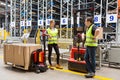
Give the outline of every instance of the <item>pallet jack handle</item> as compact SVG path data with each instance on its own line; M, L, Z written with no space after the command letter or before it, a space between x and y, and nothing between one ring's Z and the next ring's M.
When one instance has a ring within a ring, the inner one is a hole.
M44 28L42 31L43 42L44 50L44 62L46 62L46 30Z

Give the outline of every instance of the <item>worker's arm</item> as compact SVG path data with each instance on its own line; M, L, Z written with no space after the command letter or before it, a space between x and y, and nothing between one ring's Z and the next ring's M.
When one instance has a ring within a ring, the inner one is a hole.
M95 31L94 38L96 39L100 32L101 31L97 28Z
M51 36L50 35L46 33L45 35L47 36Z
M85 34L83 33L81 35L83 41L85 37Z
M82 46L84 49L84 46L86 38L84 33L81 34L82 38Z
M45 35L49 37L47 38L51 38L51 35L48 34L47 29Z

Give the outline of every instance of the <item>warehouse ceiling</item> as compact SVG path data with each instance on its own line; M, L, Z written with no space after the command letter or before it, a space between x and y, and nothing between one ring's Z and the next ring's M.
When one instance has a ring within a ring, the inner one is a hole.
M0 0L0 17L5 17L5 8L6 5L5 1L7 0ZM10 4L10 0L8 0L8 4ZM8 7L8 10L10 10L10 7Z

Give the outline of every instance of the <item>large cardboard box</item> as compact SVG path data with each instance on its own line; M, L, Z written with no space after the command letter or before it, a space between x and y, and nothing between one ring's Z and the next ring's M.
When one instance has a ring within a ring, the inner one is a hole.
M19 45L13 45L14 47L14 57L13 55L14 59L14 64L17 65L24 66L25 62L24 64L24 58L23 47L22 47Z
M13 57L14 55L13 50L14 46L13 48L12 44L4 44L4 61L6 65L7 62L14 63L14 58Z
M25 70L28 70L29 68L31 58L30 54L30 50L29 46L25 46L23 48L25 49L23 50L24 56L24 63L25 63L24 65L25 67L24 66Z
M31 55L34 50L42 48L40 47L42 46L35 44L28 44L26 45L22 45L23 49L24 57L24 62L25 70L28 70L30 63L31 59Z
M42 47L38 44L6 44L8 45L4 45L4 60L7 64L7 62L12 62L10 63L14 64L15 67L18 67L19 65L19 69L21 66L22 69L27 70L29 69L31 57L32 52L37 49L40 49Z

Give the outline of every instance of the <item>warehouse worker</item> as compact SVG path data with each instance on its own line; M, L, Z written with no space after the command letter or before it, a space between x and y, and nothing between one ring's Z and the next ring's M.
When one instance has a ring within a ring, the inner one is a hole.
M94 62L96 62L95 58L96 54L96 49L98 44L97 37L98 36L100 31L99 30L93 23L93 21L92 17L89 17L85 19L85 24L87 29L86 30L86 36L85 34L86 41L85 39L86 52L84 57L86 62L88 72L89 73L84 76L87 78L91 78L95 76L95 71L96 63Z
M55 21L53 20L50 21L50 26L47 30L48 35L47 33L48 39L48 48L49 54L48 55L48 59L50 66L49 67L50 69L54 69L52 64L51 61L52 47L53 47L56 53L57 57L56 61L57 63L56 68L61 69L62 69L62 65L61 67L59 63L60 55L59 48L57 43L58 39L58 30L54 27L55 25Z

